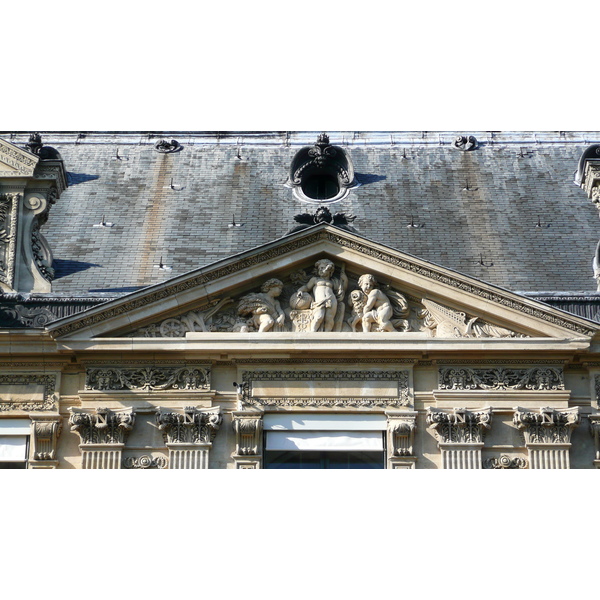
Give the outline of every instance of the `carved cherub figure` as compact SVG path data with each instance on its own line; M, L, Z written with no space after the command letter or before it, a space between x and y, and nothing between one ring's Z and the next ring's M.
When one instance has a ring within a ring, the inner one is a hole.
M322 330L326 332L333 331L337 323L341 328L344 306L341 302L344 297L348 281L343 265L339 278L332 278L336 267L329 259L320 259L315 264L316 274L303 286L297 291L297 297L301 299L305 292L312 292L314 300L311 305L312 314L310 331L315 332Z
M285 320L285 315L277 298L281 295L283 288L283 283L277 279L270 279L261 286L261 293L255 293L249 294L241 298L238 305L238 315L243 316L251 315L247 323L260 332L265 332L274 329L281 331Z
M401 317L405 316L409 313L408 305L405 298L400 293L393 293L393 298L395 306L387 295L380 290L374 276L370 274L363 274L358 281L359 286L366 297L366 302L362 309L362 326L363 332L370 332L375 325L377 331L396 331L394 324L402 325L405 332L408 328L408 321L401 319ZM393 324L392 317L397 317Z

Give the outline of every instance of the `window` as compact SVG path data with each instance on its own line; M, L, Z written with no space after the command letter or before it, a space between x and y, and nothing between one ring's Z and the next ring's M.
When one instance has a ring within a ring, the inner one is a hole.
M31 423L29 419L4 419L0 421L0 469L22 469L27 468L27 461L29 450L29 439L31 428Z
M264 469L370 469L385 468L385 432L388 418L381 414L317 414L273 413L264 416Z

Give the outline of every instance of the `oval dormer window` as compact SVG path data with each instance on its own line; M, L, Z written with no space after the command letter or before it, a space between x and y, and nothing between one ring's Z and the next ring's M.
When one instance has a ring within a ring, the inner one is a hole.
M301 190L309 199L318 200L329 200L339 195L340 187L336 176L330 173L324 172L315 172L302 177Z
M336 202L341 200L349 194L350 189L358 185L354 177L354 170L349 155L342 147L330 145L327 134L321 134L313 147L305 147L298 151L292 160L289 178L285 185L293 188L294 197L304 202L324 204Z

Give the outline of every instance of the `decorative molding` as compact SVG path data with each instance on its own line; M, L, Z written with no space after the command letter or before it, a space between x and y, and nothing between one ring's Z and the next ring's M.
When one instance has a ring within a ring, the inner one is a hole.
M329 229L325 229L281 244L224 266L207 270L174 284L161 286L134 299L122 302L115 300L118 305L98 309L99 312L50 329L55 336L62 336L133 311L197 287L201 287L208 283L284 256L294 251L316 244L321 241L328 241L340 246L438 282L552 324L586 336L593 336L597 330L564 317L555 315L516 299L509 293L504 294L499 291L492 291L481 286L458 278L433 265L426 266L370 246L365 242L354 239L349 239Z
M473 390L477 389L490 390L565 390L563 369L548 366L525 369L513 369L501 368L477 369L466 367L443 367L438 370L438 386L440 390Z
M49 323L59 318L47 307L31 307L31 308L21 305L16 305L11 307L12 306L3 307L6 313L26 327L32 327L43 328Z
M375 358L361 357L359 360L346 358L331 358L327 357L325 361L320 363L318 359L312 358L270 358L267 357L254 359L255 358L232 359L232 364L242 365L251 364L286 364L284 365L309 364L313 365L320 364L324 369L330 364L354 365L357 362L368 364L383 364L387 365L394 364L414 364L419 360L415 358L396 358L392 359L386 358Z
M32 177L34 170L40 159L36 156L21 149L3 140L0 140L0 177ZM13 169L5 169L3 165L7 165Z
M517 457L512 458L505 454L501 454L498 458L494 457L488 458L483 462L483 468L488 469L528 469L528 462L525 458Z
M120 409L109 409L104 407L93 409L83 409L71 407L67 410L71 413L69 420L70 428L80 436L82 445L124 445L127 438L135 423L135 414L132 407Z
M541 408L536 412L516 407L513 422L524 435L526 444L570 444L571 433L579 423L579 411L578 407L561 410L550 408Z
M57 444L62 428L62 418L58 415L45 416L31 415L33 440L33 459L36 461L57 461Z
M600 375L595 375L594 379L594 383L595 397L596 402L600 404Z
M168 466L168 458L163 456L153 457L149 455L142 455L140 456L129 456L122 459L122 468L127 469L166 469Z
M409 387L409 371L366 371L360 370L342 371L309 370L307 371L247 371L242 374L241 397L242 404L248 406L290 408L288 407L325 408L353 407L357 408L394 407L410 406L412 397ZM259 398L253 396L253 381L387 381L397 381L397 397L367 397L363 396L349 397L338 396L334 397L269 397Z
M46 411L55 410L58 399L56 392L57 377L55 374L23 373L21 374L0 374L0 385L24 385L33 384L43 386L43 396L41 400L28 400L20 401L16 400L8 401L2 400L0 391L0 412L9 411Z
M158 408L156 414L158 428L162 433L166 444L211 444L222 422L222 417L219 407L204 410L200 410L194 407L185 407L184 409L176 410Z
M115 391L128 390L137 391L178 390L210 390L210 366L188 366L179 368L173 367L149 367L127 368L110 367L100 368L86 368L86 377L85 390L106 391Z
M233 413L233 419L232 426L236 436L236 446L235 455L240 456L256 456L262 454L262 440L263 422L262 415L257 416L256 413L247 414L239 413Z
M447 444L467 445L474 444L483 444L486 430L491 428L492 414L490 407L474 411L463 408L454 408L452 413L429 407L427 411L426 421L429 427L433 429L440 443Z

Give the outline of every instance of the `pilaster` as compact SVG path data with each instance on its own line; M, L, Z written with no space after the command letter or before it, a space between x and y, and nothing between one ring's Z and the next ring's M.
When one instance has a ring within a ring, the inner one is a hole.
M571 446L570 442L572 431L579 423L578 407L562 410L558 410L551 408L542 408L537 411L530 411L516 407L513 422L523 434L529 455L530 469L570 469L569 450Z
M255 411L239 411L232 413L233 419L232 426L236 436L236 447L235 452L232 456L236 469L258 469L262 468L262 441L263 423L262 414Z
M80 436L81 440L79 447L82 453L82 469L120 469L122 450L125 445L128 435L135 423L135 414L132 407L123 409L113 410L106 408L86 409L70 408L71 415L69 421L72 430Z
M455 408L450 412L432 408L428 408L427 423L435 432L442 455L442 469L482 469L481 450L484 444L485 431L491 427L492 414L490 406L479 410L468 410L464 408Z
M387 463L387 468L392 469L414 469L417 458L414 454L413 446L414 442L414 436L416 429L416 418L418 413L415 411L391 411L385 411L388 418L387 429L387 446L388 450Z
M157 408L156 419L159 429L162 433L169 452L169 469L207 469L209 465L209 454L213 441L222 422L219 406L203 410L193 407L186 407L178 410Z

